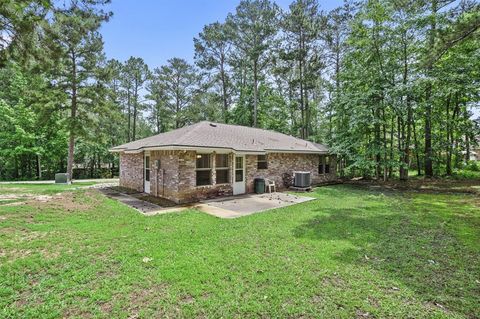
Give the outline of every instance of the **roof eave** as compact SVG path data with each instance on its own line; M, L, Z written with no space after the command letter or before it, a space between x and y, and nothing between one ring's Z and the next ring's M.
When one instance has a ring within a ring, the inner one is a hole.
M167 145L163 146L156 146L142 147L133 149L123 148L113 148L108 151L115 153L119 153L123 152L133 154L145 151L175 150L190 150L204 152L230 152L248 154L255 154L262 155L268 153L277 153L318 154L322 155L331 153L327 150L297 150L273 149L257 150L236 148L222 147L196 146L178 145Z

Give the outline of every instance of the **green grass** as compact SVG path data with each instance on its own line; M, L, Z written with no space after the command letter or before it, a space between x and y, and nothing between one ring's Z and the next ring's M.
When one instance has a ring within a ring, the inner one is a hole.
M4 184L0 184L0 194L30 194L47 195L65 191L72 190L79 188L96 184L96 182L75 182L71 184L64 184L42 183L20 183Z
M318 200L231 220L224 220L193 210L150 217L144 217L131 209L94 191L80 190L64 193L63 199L46 203L29 202L19 206L0 206L0 317L16 318L99 317L113 318L142 317L198 317L255 318L260 317L327 318L477 318L480 312L480 200L473 194L429 194L418 192L384 192L349 186L318 187L313 194ZM18 185L1 187L1 193ZM40 185L35 191L45 192Z

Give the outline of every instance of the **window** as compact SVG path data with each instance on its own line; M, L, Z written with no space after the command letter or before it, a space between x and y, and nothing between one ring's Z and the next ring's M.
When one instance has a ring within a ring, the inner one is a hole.
M197 154L196 157L196 184L197 186L206 185L211 185L211 167L210 154Z
M243 182L244 180L244 174L243 161L243 157L239 156L241 157L235 157L235 182Z
M321 174L329 174L330 172L330 160L328 156L322 156L319 156L319 160L318 173Z
M150 156L145 156L145 181L149 182L150 180Z
M215 158L216 174L216 184L222 184L229 183L229 174L228 155L226 154L216 154Z
M258 155L257 158L257 169L266 169L268 168L266 155Z
M318 174L324 174L324 156L320 155L319 157Z

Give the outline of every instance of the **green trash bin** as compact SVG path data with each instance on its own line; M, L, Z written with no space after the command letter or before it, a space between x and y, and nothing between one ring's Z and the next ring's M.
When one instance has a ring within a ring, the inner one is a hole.
M265 179L261 178L255 178L254 181L254 189L255 193L259 194L263 194L265 191Z

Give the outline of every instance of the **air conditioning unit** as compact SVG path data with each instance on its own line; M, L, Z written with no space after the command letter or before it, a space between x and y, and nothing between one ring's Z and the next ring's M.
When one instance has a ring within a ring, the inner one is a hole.
M55 183L58 184L64 184L69 183L69 174L67 173L56 173L55 176Z
M294 174L294 186L297 187L302 188L306 188L311 186L311 179L310 172L299 171L295 171Z

